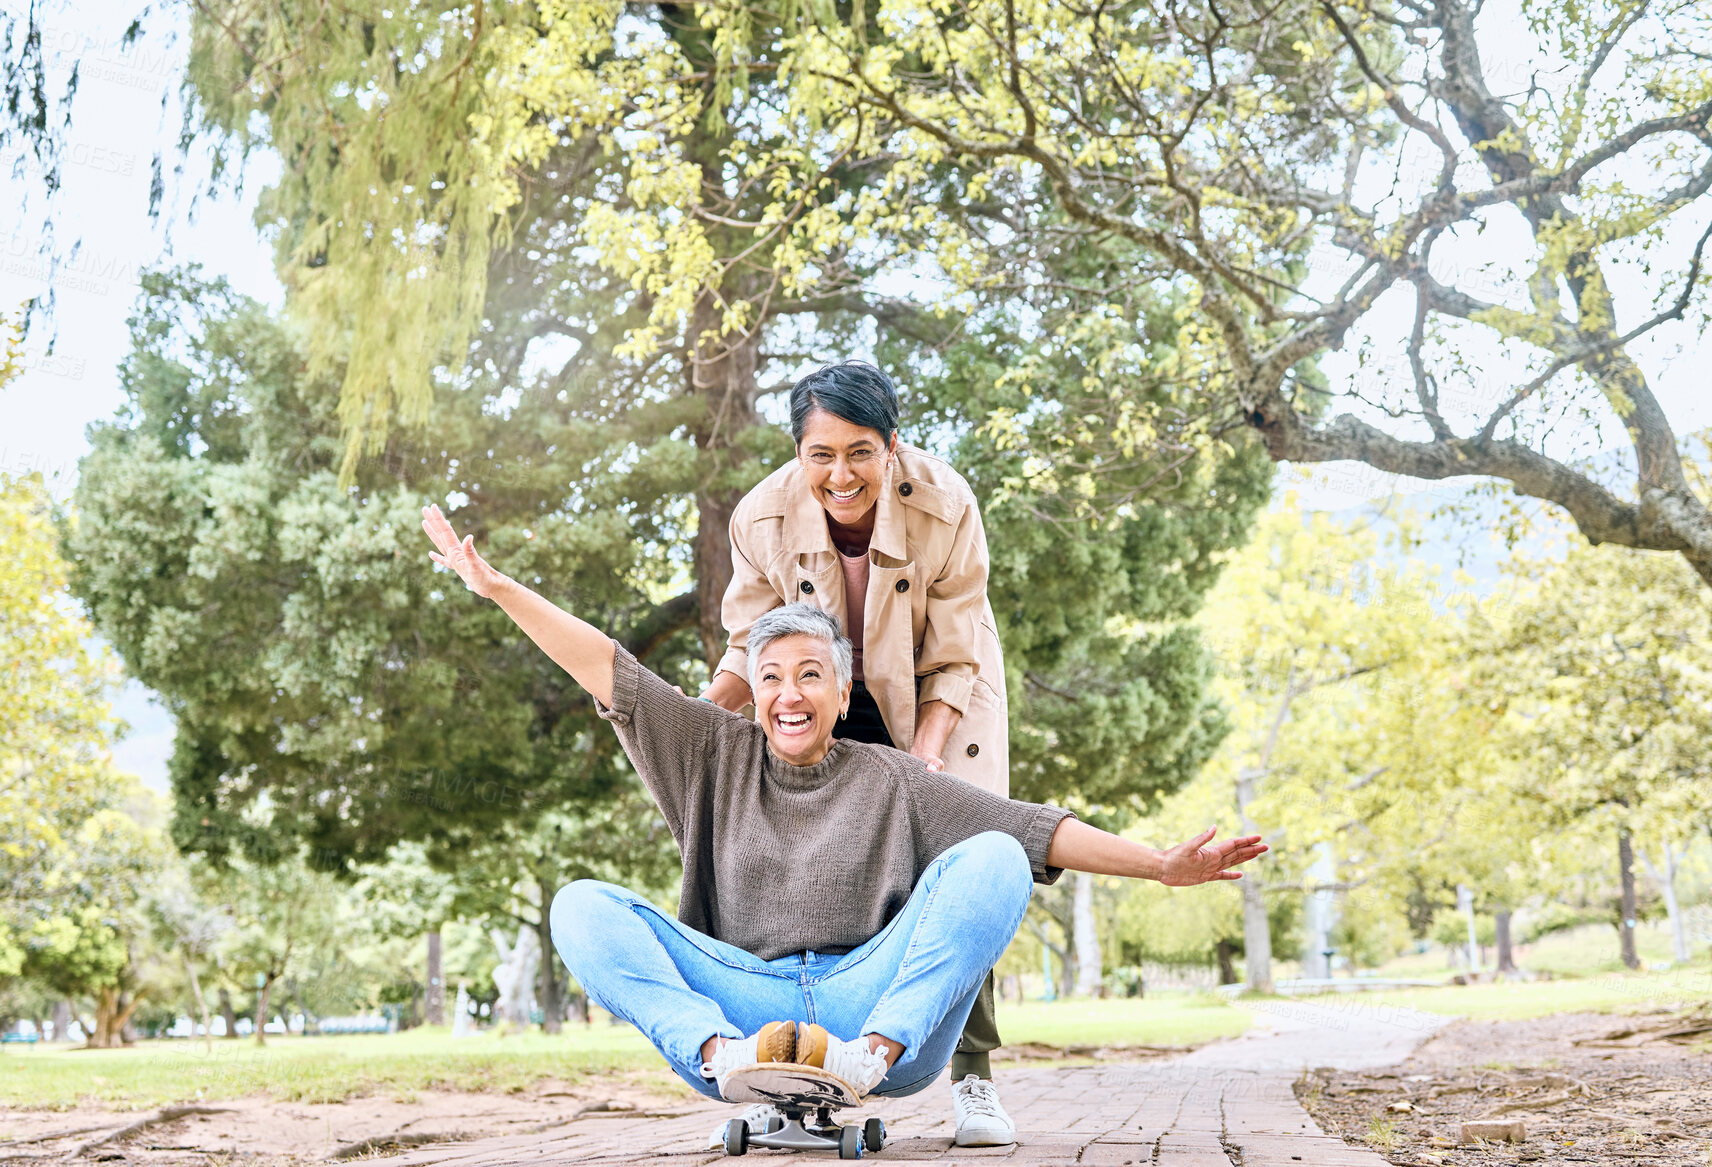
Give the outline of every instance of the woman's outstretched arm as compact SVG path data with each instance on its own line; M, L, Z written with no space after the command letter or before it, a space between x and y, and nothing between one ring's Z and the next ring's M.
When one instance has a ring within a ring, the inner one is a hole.
M455 571L472 592L495 601L534 642L603 706L611 706L613 696L614 644L610 637L487 564L473 548L473 535L460 540L437 504L423 508L423 528L438 549L430 554L431 561Z
M1102 874L1151 879L1173 886L1189 886L1212 881L1241 879L1241 873L1229 869L1269 850L1259 836L1237 837L1214 843L1215 827L1188 841L1165 850L1158 850L1099 829L1075 819L1066 818L1057 826L1048 848L1047 862L1050 866Z

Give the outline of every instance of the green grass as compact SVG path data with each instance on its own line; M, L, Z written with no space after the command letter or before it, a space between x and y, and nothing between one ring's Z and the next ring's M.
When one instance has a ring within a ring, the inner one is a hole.
M1550 981L1512 982L1363 993L1344 997L1366 1008L1401 1007L1480 1020L1521 1020L1568 1012L1628 1013L1664 1007L1691 1007L1712 1002L1712 971L1705 967L1686 966L1664 972L1612 973Z
M1209 995L1172 993L1137 999L1077 1000L1052 1002L1000 1003L997 1012L998 1029L1007 1042L1067 1046L1136 1045L1189 1046L1239 1034L1253 1023L1252 1014Z
M1588 925L1545 935L1533 943L1516 945L1515 958L1520 967L1559 976L1583 976L1624 972L1620 959L1617 933L1613 926ZM1418 979L1446 980L1458 970L1448 967L1442 947L1427 952L1396 957L1374 971L1379 976ZM1636 931L1638 956L1646 964L1663 964L1671 961L1671 943L1667 927L1657 922L1642 922ZM1488 946L1485 954L1488 961L1496 960L1495 951Z
M501 1038L491 1031L454 1041L448 1028L418 1029L399 1034L316 1037L269 1037L267 1046L259 1049L249 1039L215 1040L210 1054L199 1041L143 1041L128 1049L88 1051L68 1047L7 1045L0 1054L0 1106L64 1109L83 1103L139 1109L175 1102L222 1099L262 1093L281 1101L326 1102L378 1092L407 1098L420 1089L519 1091L546 1077L574 1083L590 1076L627 1071L648 1071L646 1085L666 1092L683 1087L635 1029L598 1022L590 1026L570 1025L562 1036L548 1038L537 1033Z
M685 1089L644 1039L632 1027L597 1021L592 1026L569 1025L563 1035L550 1038L538 1033L501 1038L491 1031L454 1041L446 1029L418 1029L399 1034L272 1038L259 1050L249 1039L215 1040L210 1054L199 1041L145 1041L124 1050L90 1051L64 1047L8 1045L0 1055L0 1107L69 1109L82 1103L137 1110L175 1102L210 1101L263 1093L279 1101L326 1102L374 1093L408 1098L419 1090L521 1091L546 1078L572 1082L610 1073L640 1072L647 1087L672 1094ZM1244 1031L1252 1015L1210 997L1175 995L1142 999L1000 1005L999 1024L1007 1041L1053 1045L1193 1045Z

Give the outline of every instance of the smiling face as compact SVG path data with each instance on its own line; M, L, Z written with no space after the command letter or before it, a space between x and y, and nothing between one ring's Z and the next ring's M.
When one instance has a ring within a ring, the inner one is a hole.
M804 469L811 492L834 521L845 526L855 526L876 506L888 457L896 445L896 435L889 442L876 430L855 424L823 409L815 409L808 415L798 447L798 460Z
M752 673L752 686L757 718L775 755L795 766L811 766L823 759L830 748L834 726L848 705L850 686L838 684L831 644L820 637L799 634L780 637L766 646Z

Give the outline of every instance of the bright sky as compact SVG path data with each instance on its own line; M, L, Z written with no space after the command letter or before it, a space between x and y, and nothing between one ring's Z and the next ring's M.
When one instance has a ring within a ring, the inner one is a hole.
M250 221L255 194L275 173L270 159L250 164L244 196L188 205L191 182L172 180L180 113L176 92L185 50L183 36L170 45L156 38L122 50L123 6L97 0L64 0L46 14L46 49L66 62L79 59L81 80L56 217L57 238L79 246L52 281L57 303L52 324L31 334L24 375L0 393L0 471L42 471L58 495L70 494L88 423L110 417L123 401L116 370L129 344L126 320L138 290L138 272L165 262L200 262L210 272L226 275L238 291L277 305L283 296L271 269L271 250ZM31 158L0 158L0 189L11 220L0 269L0 311L41 294L49 287L47 259L41 254L39 176ZM1696 391L1707 363L1697 339L1681 329L1640 346L1638 354L1679 433L1712 425L1712 398ZM1335 509L1418 488L1356 463L1280 470L1280 484L1297 490L1307 505ZM133 682L119 709L134 729L118 750L120 763L163 791L172 732L170 718ZM1406 335L1411 307L1400 297L1375 315L1374 342L1392 356L1362 370L1354 361L1355 345L1323 362L1334 378L1395 376L1402 351L1390 337ZM168 201L157 224L146 213L152 159L157 151L166 159ZM1466 240L1459 262L1478 267L1505 261L1501 239ZM1483 21L1505 18L1494 3ZM1497 66L1517 73L1515 62Z

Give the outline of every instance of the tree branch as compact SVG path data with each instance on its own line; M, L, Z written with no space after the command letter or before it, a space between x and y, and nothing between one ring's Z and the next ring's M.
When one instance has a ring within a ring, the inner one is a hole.
M673 635L695 624L700 612L700 589L691 589L657 606L635 623L623 642L627 650L639 660L647 660Z

